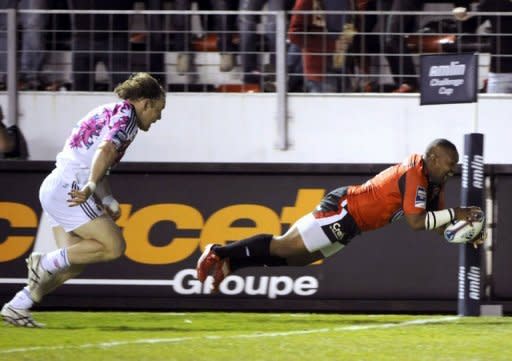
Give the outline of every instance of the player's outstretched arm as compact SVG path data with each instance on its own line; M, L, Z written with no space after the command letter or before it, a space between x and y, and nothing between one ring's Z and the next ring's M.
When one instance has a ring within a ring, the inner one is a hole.
M466 220L470 222L480 219L482 211L479 207L456 207L433 211L429 211L418 214L406 214L405 217L409 226L415 230L436 230L440 229L443 230L450 223L457 220Z
M424 229L434 231L446 239L445 229L457 221L465 221L470 223L475 222L482 222L483 216L483 211L478 207L455 207L457 208L452 208L435 211L430 211L415 215L406 215L407 222L413 229L418 230ZM472 243L475 248L484 243L486 237L485 228L475 237L465 241ZM447 241L454 243L461 243L460 240L455 241L451 238ZM462 232L468 232L461 230L460 226L454 225L456 227ZM464 234L464 236L460 239L464 240L469 233Z

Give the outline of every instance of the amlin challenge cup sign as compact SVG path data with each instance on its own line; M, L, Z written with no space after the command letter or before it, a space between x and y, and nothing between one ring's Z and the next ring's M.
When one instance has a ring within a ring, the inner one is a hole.
M439 55L425 55L421 56L420 105L460 103L468 103L475 102L477 97L478 65L478 56L475 54L443 54Z

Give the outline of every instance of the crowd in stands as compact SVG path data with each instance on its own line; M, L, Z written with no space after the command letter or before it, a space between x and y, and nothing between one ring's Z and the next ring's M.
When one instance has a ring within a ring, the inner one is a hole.
M287 52L288 91L323 92L374 91L415 92L418 88L417 62L411 54L414 38L403 35L419 32L418 15L380 14L374 11L422 11L426 1L418 0L158 0L0 0L3 9L10 8L44 10L67 9L69 13L22 13L17 17L19 33L18 90L56 90L65 87L70 90L84 91L112 89L134 71L148 71L164 84L169 85L165 54L172 51L177 54L173 71L187 83L197 82L197 54L207 51L218 52L218 72L235 74L242 90L261 91L274 91L276 66L276 17L272 15L259 16L255 11L269 11L286 10L288 15ZM467 18L468 11L511 12L511 1L487 0L473 3L469 0L458 0L449 3L455 17L437 22L436 35L447 30L441 25L452 21L456 30L474 33L484 20L489 20L491 32L505 35L491 38L490 45L491 59L490 91L507 91L512 88L512 61L506 56L512 52L507 34L512 33L512 17ZM72 53L71 78L67 82L50 75L44 71L45 55L53 50L68 50ZM131 10L136 9L189 11L193 9L219 11L210 15L195 15L200 24L194 24L194 14L148 14L142 15L123 13L75 13L74 10ZM7 14L0 14L0 89L6 89L7 59ZM97 83L95 75L97 63L103 63L109 74L107 83ZM387 85L382 80L382 61L379 54L385 54L390 81ZM217 86L211 90L230 89Z

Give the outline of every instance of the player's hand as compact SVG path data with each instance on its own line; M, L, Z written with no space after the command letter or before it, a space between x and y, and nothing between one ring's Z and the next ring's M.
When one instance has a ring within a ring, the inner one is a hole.
M467 10L467 8L463 7L456 7L452 10L452 14L456 20L460 21L464 21L468 19L469 18Z
M120 218L121 214L121 208L119 207L116 208L118 209L113 209L112 207L108 206L104 206L105 212L115 221L116 221Z
M94 192L94 191L88 183L83 187L79 190L72 190L67 194L71 197L67 200L69 206L72 207L77 206L87 201L87 200Z
M115 221L120 218L121 214L121 211L120 206L118 202L112 195L108 195L102 199L102 204L104 208L106 213Z
M487 233L484 228L479 235L474 239L471 241L469 242L472 243L474 248L476 249L477 248L484 243L487 237Z
M455 218L458 220L465 220L472 224L472 222L480 221L482 219L483 215L483 211L478 207L473 206L469 207L458 207L454 209L455 213Z

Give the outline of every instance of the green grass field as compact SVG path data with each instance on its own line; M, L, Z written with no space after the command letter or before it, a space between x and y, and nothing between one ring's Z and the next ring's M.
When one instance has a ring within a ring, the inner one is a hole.
M245 313L215 313L43 312L37 312L33 315L38 321L46 323L46 329L24 329L6 325L0 326L0 360L70 360L75 361L122 360L294 360L318 361L323 360L405 360L436 360L487 361L512 360L512 317L459 318L454 316L305 314Z

